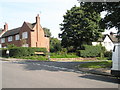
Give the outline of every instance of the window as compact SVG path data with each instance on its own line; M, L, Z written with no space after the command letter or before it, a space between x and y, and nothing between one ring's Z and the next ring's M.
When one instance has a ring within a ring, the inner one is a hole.
M12 40L12 36L9 36L8 38L8 42L11 42Z
M20 38L19 34L15 35L15 40L19 40Z
M1 43L5 43L5 38L2 38L1 41Z
M22 35L22 39L28 38L28 32L23 32Z

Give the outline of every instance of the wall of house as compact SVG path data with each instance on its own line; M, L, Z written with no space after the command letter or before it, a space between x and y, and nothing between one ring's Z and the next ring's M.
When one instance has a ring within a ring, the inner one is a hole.
M102 45L105 46L106 50L108 51L112 51L114 47L114 44L108 36L106 36L104 40Z
M11 42L8 42L8 37L5 38L5 43L2 43L2 47L5 47L9 44L13 44L19 47L24 46L27 44L29 48L30 47L40 47L47 48L48 52L49 50L49 38L47 37L45 37L44 31L41 26L40 23L40 19L39 14L36 18L36 24L32 30L29 26L28 26L26 22L25 21L20 29L19 36L20 34L20 40L15 40L15 35L12 36L13 38ZM22 39L22 33L24 32L28 32L28 38L24 39Z
M40 23L40 21L38 20L36 20L36 24L37 23L34 27L32 31L30 33L31 37L30 35L31 39L31 46L29 47L36 47L47 48L47 51L49 51L49 38L47 37L45 37L44 31L41 26ZM36 18L36 19L40 19L38 18L40 17Z
M114 47L114 44L108 36L107 35L102 43L101 41L102 46L104 46L105 47L107 51L112 51ZM92 42L92 45L95 46L100 44L100 42Z

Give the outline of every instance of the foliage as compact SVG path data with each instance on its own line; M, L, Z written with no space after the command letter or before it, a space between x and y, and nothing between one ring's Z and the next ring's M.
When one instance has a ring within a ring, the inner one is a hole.
M82 5L84 7L85 5L85 7L88 6L89 6L89 10L93 9L95 11L99 13L103 12L101 11L106 11L107 13L103 19L101 19L100 23L101 21L100 25L104 30L104 28L108 29L114 27L118 29L118 34L117 38L119 38L119 43L120 41L120 2L103 2L99 3L93 2L84 2L86 3L81 3L81 7Z
M18 47L13 44L8 44L7 47L8 49L16 47Z
M50 37L50 52L54 52L61 51L61 41L56 38L52 37L51 39Z
M110 51L106 51L108 52L105 52L104 56L108 58L108 60L112 60L112 52Z
M87 7L77 7L75 6L70 9L72 10L67 10L66 15L62 16L64 17L63 23L61 24L59 25L61 25L61 29L62 33L60 34L59 35L60 38L62 38L62 42L61 40L62 46L66 48L67 47L73 46L74 48L79 49L81 48L82 44L91 44L92 41L96 41L101 35L101 31L102 33L103 29L101 29L99 25L101 18L100 19L100 14L92 10L88 10L89 7L85 6Z
M50 37L51 37L51 34L50 29L44 27L43 29L45 33L45 36Z
M84 68L111 68L112 64L112 61L110 59L109 61L105 61L95 62L84 63L79 65L80 69L81 67Z
M103 2L99 3L93 2L84 2L86 3L81 3L81 6L85 7L88 6L90 7L87 9L91 10L92 9L97 12L100 13L103 11L106 11L107 13L105 17L104 18L102 23L106 24L105 25L105 28L110 28L115 27L119 28L120 22L120 15L119 17L120 13L120 9L119 11L120 7L118 6L120 6L120 2Z
M103 54L105 50L106 49L101 46L94 46L88 45L84 45L84 50L79 50L77 51L79 56L84 57L100 57L102 52Z
M50 56L52 58L78 58L80 56L78 56L74 53L67 53L69 54L65 53L67 54L55 53L51 53Z
M7 57L6 53L7 49L5 48L1 48L0 51L1 55L0 53L1 57Z
M32 47L34 48L28 47L16 47L12 48L9 48L9 56L12 57L18 57L31 56L35 54L35 52L42 52L46 53L47 52L46 48L40 48ZM3 57L7 55L6 54L7 49L2 49L2 55Z
M44 56L40 56L34 55L36 56L27 56L21 57L17 57L15 58L26 59L37 60L44 61L48 61L48 59Z

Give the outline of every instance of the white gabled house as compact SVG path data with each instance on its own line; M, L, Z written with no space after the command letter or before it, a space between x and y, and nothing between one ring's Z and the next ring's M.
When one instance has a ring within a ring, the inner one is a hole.
M92 45L95 46L100 44L101 42L101 45L105 47L107 51L112 51L114 47L114 45L118 43L118 39L116 38L116 34L115 36L112 32L109 36L108 34L104 35L101 39L100 37L97 42L92 42Z

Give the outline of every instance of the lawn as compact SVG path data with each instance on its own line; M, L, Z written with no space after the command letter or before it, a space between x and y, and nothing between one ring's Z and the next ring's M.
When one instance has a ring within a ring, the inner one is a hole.
M110 60L106 61L104 61L94 62L84 63L79 65L80 68L111 68L112 64L112 61Z

